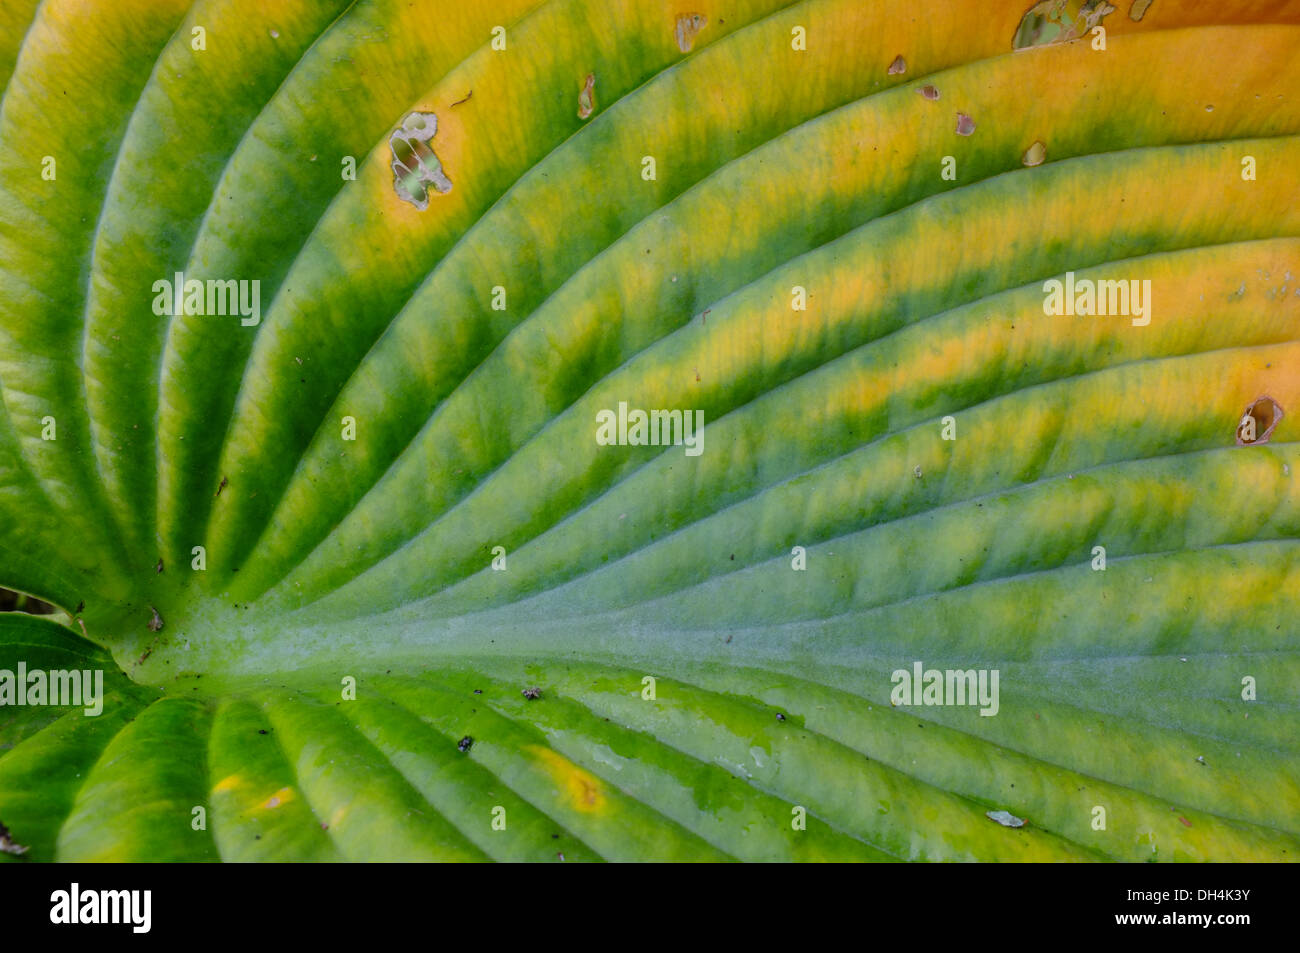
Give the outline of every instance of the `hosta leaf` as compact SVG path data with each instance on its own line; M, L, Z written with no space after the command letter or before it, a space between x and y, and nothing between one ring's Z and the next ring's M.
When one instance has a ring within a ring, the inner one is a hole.
M953 4L922 18L896 0L506 1L496 3L1 0L0 17L0 584L56 604L55 616L0 615L0 819L29 860L1295 860L1300 829L1300 3L1154 3L1131 15L1102 4ZM621 408L699 412L697 445L607 444L598 427ZM1052 312L1050 282L1134 291L1123 313ZM176 276L221 285L226 304L176 309ZM1264 396L1282 411L1271 432L1238 440L1244 413ZM48 688L98 685L94 704Z

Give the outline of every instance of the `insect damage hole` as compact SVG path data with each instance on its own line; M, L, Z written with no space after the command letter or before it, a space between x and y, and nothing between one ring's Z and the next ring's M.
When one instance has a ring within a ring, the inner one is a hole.
M1018 828L1026 826L1026 821L1005 810L987 811L985 815L989 819L1007 827Z
M1283 410L1277 402L1268 396L1261 396L1247 406L1240 419L1236 429L1236 445L1247 446L1265 444L1284 415Z
M684 13L676 16L674 35L678 48L683 53L688 53L692 50L695 38L708 22L707 16L697 13Z
M588 73L584 81L584 85L579 93L578 101L579 105L578 112L578 117L584 120L589 118L594 111L595 107L594 91L595 79L594 73Z
M17 856L21 856L27 853L29 847L24 845L19 844L14 840L8 827L2 822L0 822L0 852Z
M416 111L407 115L399 127L390 137L389 143L393 158L391 167L394 174L394 190L399 198L411 204L419 211L427 210L430 191L443 195L451 190L453 184L444 173L441 162L431 149L430 144L437 132L438 122L436 114Z
M1017 51L1072 42L1087 36L1106 16L1115 11L1115 7L1104 0L1085 0L1081 3L1062 0L1042 0L1029 8L1021 19L1012 42L1012 48Z

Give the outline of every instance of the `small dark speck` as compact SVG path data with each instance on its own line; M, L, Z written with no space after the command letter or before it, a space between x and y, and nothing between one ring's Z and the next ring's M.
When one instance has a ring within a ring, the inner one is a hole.
M477 695L481 695L483 690L479 689L475 689L474 688L473 693Z
M733 562L735 559L735 555L733 554L731 554L730 558Z
M269 734L268 730L264 729L259 729L258 732L261 735L265 735Z
M458 750L463 753L469 751L473 743L473 738L467 735L462 738L457 744Z
M783 722L786 720L786 716L781 713L776 713L776 719Z

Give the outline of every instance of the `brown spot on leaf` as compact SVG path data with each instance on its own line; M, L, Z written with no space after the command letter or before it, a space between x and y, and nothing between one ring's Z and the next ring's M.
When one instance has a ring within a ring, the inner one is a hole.
M1134 0L1129 11L1129 17L1132 21L1137 22L1141 20L1151 5L1154 0Z
M164 623L157 609L150 604L151 617L147 625L150 631L158 632L164 627Z
M963 136L969 136L975 131L975 124L972 118L968 115L960 111L957 113L956 130L957 134Z
M228 481L227 477L223 476L220 481L219 485L215 493L214 492L214 497L218 497L228 484Z
M924 98L931 101L936 101L940 99L940 93L936 87L930 84L926 84L916 91Z
M890 64L887 71L889 75L899 75L905 73L906 69L906 63L903 57L899 55Z
M1236 433L1236 442L1238 446L1261 445L1267 443L1278 423L1284 416L1282 408L1271 397L1261 396L1247 406L1237 426Z

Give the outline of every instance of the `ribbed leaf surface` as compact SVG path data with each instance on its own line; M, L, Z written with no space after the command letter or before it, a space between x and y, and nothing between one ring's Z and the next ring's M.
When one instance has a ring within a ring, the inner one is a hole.
M1065 42L1021 7L962 1L928 13L894 0L497 0L491 4L381 0L0 0L0 584L58 604L60 617L0 616L0 823L38 860L1296 860L1300 842L1300 2L1158 0L1135 22L1123 8L1104 17L1105 36ZM701 449L598 441L598 421L621 406L702 413ZM5 701L5 672L104 671L103 709ZM420 207L394 185L395 138L413 113L437 116L429 148L447 181ZM913 668L997 673L996 702L932 704L894 689ZM1144 287L1145 314L1046 314L1046 283ZM256 284L258 296L172 314L175 277ZM1266 440L1237 441L1242 414L1262 396L1284 411Z

